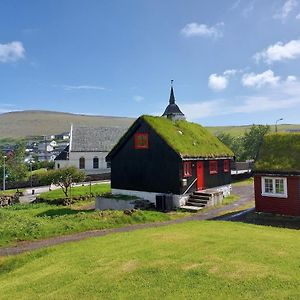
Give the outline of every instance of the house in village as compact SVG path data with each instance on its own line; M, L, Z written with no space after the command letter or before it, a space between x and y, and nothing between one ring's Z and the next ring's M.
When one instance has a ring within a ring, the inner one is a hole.
M200 125L186 121L184 115L176 104L173 87L171 88L169 104L161 117L143 115L137 119L111 151L105 159L111 164L111 179L112 193L137 196L155 203L157 198L163 194L172 194L173 205L178 206L187 205L204 206L203 194L197 195L196 191L203 191L211 188L229 194L231 181L230 162L234 155L220 140Z
M255 207L257 212L262 212L278 214L300 216L300 133L277 133L266 135L260 150L259 157L255 165L254 185L255 189Z
M72 166L74 166L84 171L88 175L94 175L108 173L110 172L110 167L106 164L105 158L108 153L126 131L126 128L120 127L101 127L97 128L85 127L75 127L71 126L70 137L70 143L55 159L55 168L57 169Z

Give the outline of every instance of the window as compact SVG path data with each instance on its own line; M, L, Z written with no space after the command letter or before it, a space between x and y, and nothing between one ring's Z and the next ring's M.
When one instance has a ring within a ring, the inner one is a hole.
M148 133L135 133L134 140L134 148L137 149L147 149L149 148L148 141Z
M224 160L224 172L226 173L230 171L230 161L228 160Z
M85 158L84 157L80 157L79 162L79 169L85 169Z
M278 177L262 177L262 194L263 196L267 196L278 197L287 198L287 180L286 178Z
M58 162L57 167L58 170L60 168L60 164Z
M188 177L192 176L192 162L190 162L186 161L188 162L183 162L183 177Z
M99 167L99 161L98 157L94 157L93 160L93 169L98 169Z
M218 172L218 162L216 161L209 161L209 170L210 174L217 174Z

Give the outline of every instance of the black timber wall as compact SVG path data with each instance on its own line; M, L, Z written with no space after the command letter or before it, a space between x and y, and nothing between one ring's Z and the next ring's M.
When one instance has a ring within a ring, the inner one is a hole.
M219 186L226 185L231 183L231 172L224 172L224 161L225 160L221 159L216 161L218 161L218 173L216 174L210 174L209 171L209 162L208 160L204 160L204 189L211 188ZM183 167L181 163L180 166L180 178L186 178L187 180L187 185L186 187L182 187L180 188L180 192L181 194L185 192L185 191L196 178L198 176L196 175L197 169L196 164L197 166L197 161L195 160L191 160L192 164L192 176L188 177L183 177ZM196 181L191 187L188 192L189 193L195 191L197 186L197 185Z
M180 194L180 179L182 175L181 165L182 165L180 157L163 141L147 123L141 121L138 128L133 131L125 143L111 159L111 182L112 188L119 189L145 191L152 192ZM149 149L134 149L134 132L141 132L149 134Z

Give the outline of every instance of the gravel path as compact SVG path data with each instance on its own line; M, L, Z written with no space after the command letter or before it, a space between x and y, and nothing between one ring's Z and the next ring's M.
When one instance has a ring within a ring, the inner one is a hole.
M90 231L68 235L55 237L42 240L21 242L14 247L10 247L0 248L0 256L16 255L25 252L46 247L60 244L68 242L79 241L91 237L98 237L103 236L114 233L127 232L145 228L152 228L175 224L183 223L188 221L201 220L207 220L217 218L225 212L236 209L243 206L249 202L254 199L253 186L233 186L233 193L240 196L239 200L231 204L217 208L208 210L206 212L202 212L196 213L186 217L174 220L162 222L150 223L131 225L125 227ZM222 217L218 218L222 220Z

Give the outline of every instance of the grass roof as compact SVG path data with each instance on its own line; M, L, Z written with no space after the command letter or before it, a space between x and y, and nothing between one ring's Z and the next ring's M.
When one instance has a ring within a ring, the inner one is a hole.
M300 172L300 133L278 133L276 134L269 134L265 136L263 143L260 150L258 159L255 165L255 170L260 171L288 171L286 172L295 171Z
M230 157L234 156L233 152L211 133L200 125L195 123L188 122L184 120L179 120L175 122L167 118L161 117L148 116L144 115L141 118L150 125L161 138L165 140L167 144L183 157L203 157L207 158L224 157Z

